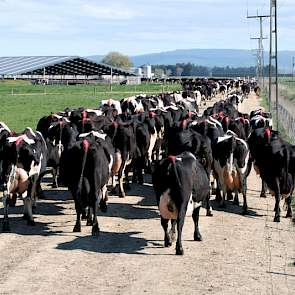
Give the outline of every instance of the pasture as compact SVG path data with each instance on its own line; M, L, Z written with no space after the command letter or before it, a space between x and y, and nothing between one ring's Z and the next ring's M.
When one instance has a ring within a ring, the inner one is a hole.
M111 98L116 99L120 99L140 93L156 94L162 91L172 91L181 89L181 84L175 84L170 85L152 84L130 85L112 85L112 92L109 85L73 85L69 86L63 85L49 85L45 86L39 85L33 85L27 81L0 81L0 121L6 122L14 130L18 132L22 131L25 127L29 126L35 128L38 120L43 116L51 113L63 110L67 107L79 107L83 106L87 108L93 108L98 107L101 100Z

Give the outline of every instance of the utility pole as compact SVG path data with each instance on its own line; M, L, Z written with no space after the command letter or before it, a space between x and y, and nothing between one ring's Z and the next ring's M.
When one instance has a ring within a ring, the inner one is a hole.
M259 19L260 23L260 33L259 37L251 38L251 40L258 40L258 50L257 69L259 74L258 77L259 83L263 82L262 83L263 89L264 87L264 57L263 40L268 39L265 37L263 37L263 20L264 18L268 18L271 16L267 15L258 15L258 10L256 15L249 16L247 11L247 18L250 19Z
M292 60L292 81L294 81L294 76L295 62L295 58L293 55Z
M270 0L270 46L269 51L270 49L269 56L269 98L270 102L269 106L271 112L272 94L272 86L274 83L275 87L275 101L277 125L277 131L278 129L278 123L279 119L278 114L278 65L277 44L277 32L278 34L277 25L277 0ZM274 60L275 80L273 84L272 82L272 61Z
M267 38L260 35L260 37L252 37L249 39L254 40L258 40L257 60L257 64L258 80L261 84L262 81L263 90L264 88L264 53L263 44L263 40L267 39Z

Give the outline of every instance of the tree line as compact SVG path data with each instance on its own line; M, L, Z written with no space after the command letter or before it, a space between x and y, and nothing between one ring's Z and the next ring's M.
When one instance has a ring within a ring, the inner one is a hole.
M171 76L198 76L211 77L209 76L218 77L231 77L236 76L245 77L249 76L251 77L256 76L256 67L253 66L249 67L228 67L230 66L222 67L215 67L211 68L203 66L196 65L191 63L178 63L174 65L152 65L152 69L156 77ZM268 76L269 71L269 67L265 65L264 70L265 76Z

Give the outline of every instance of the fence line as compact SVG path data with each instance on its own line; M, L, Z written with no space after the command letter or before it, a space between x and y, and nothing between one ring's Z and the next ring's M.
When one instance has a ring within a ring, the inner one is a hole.
M295 142L295 119L286 108L279 104L278 110L279 112L280 123L282 124L285 130L292 141L293 142Z

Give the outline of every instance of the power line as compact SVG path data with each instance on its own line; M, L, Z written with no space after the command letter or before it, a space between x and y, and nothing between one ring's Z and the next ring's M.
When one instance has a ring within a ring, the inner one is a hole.
M257 62L257 76L259 83L261 83L264 89L264 80L265 82L264 75L264 55L263 40L267 39L267 38L263 36L263 20L264 18L268 18L271 16L267 15L259 15L257 10L257 13L258 14L249 16L247 10L247 18L250 19L259 19L260 23L260 37L250 38L252 40L258 40Z

